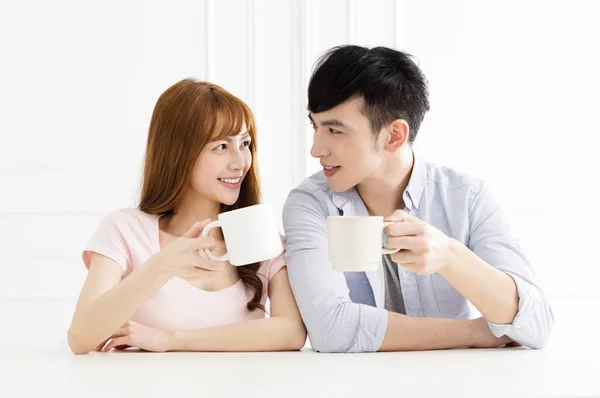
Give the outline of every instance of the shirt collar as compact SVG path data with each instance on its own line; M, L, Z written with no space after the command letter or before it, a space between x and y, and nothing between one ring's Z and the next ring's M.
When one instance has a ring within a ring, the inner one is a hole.
M404 201L407 208L410 211L418 209L425 188L426 180L426 169L423 161L419 158L413 155L414 157L413 166L409 182L403 196ZM332 202L338 209L342 209L347 202L362 202L355 186L347 191L339 192L332 191Z
M403 197L406 207L410 210L418 209L425 187L427 178L426 173L426 169L423 161L415 155L410 179L404 194Z

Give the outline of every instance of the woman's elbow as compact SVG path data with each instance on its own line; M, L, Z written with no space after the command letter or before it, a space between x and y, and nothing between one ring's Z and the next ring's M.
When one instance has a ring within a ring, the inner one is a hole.
M73 354L77 355L81 355L89 353L92 349L87 349L81 342L80 338L76 332L74 332L72 328L69 328L67 335L67 340L69 347L73 353Z
M300 321L301 322L293 322L290 327L285 333L285 345L286 350L295 351L301 350L305 346L306 342L307 334L304 324Z

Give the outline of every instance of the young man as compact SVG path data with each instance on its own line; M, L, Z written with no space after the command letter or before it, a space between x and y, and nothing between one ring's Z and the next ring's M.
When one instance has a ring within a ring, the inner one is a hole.
M314 140L310 155L320 159L324 171L311 176L289 194L283 213L283 222L287 239L287 263L290 282L314 349L323 352L359 352L438 349L458 347L496 347L508 344L520 344L533 348L543 347L553 326L553 314L533 271L520 249L498 205L483 182L447 168L428 163L413 155L412 144L429 105L427 83L424 75L407 54L384 47L370 49L356 46L341 46L331 50L320 59L309 83L308 94L309 118L314 127ZM328 258L326 219L330 215L359 216L378 215L395 222L387 228L388 247L401 249L397 254L383 256L379 271L347 273L333 271Z

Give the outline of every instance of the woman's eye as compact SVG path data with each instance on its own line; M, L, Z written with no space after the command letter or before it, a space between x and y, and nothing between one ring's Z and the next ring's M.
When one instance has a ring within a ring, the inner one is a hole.
M246 141L241 144L245 147L249 147L251 142L250 141Z
M226 144L221 144L219 145L214 149L219 150L225 150L226 148Z

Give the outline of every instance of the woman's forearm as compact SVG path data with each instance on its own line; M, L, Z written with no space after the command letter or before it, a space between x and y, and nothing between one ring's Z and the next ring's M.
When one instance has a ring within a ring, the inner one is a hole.
M75 354L84 354L91 351L108 338L117 330L163 285L173 276L161 270L158 261L153 257L112 288L91 301L80 305L76 308L74 317L68 332L68 339L69 345Z
M283 317L260 319L203 329L175 331L171 333L169 351L283 351L298 350L302 348L306 341L306 331L301 321L296 321Z

